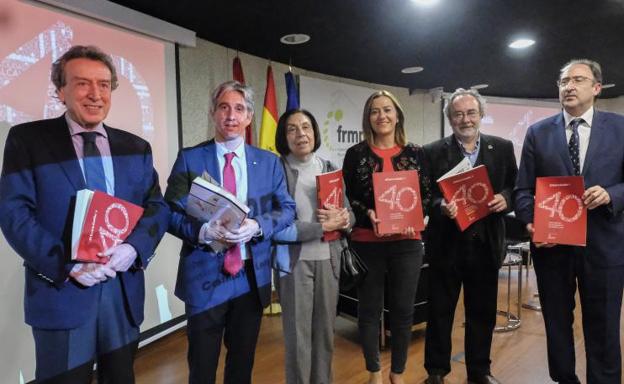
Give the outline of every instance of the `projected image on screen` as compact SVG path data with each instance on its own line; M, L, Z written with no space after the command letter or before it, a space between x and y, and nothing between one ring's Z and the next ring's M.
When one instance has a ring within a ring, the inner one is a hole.
M483 133L498 136L512 141L516 158L519 164L522 147L527 130L529 126L543 119L554 115L561 112L558 103L543 103L543 106L532 106L528 101L518 100L514 100L514 104L494 102L487 98L486 114L482 120L480 129ZM445 136L452 134L452 129L447 119L445 119Z
M99 19L116 20L114 12L124 12L119 8L110 8L110 12L99 13L97 1L82 10L93 18L81 16L40 3L14 0L0 0L0 110L0 153L4 153L4 146L10 127L28 121L58 117L65 112L65 106L57 100L54 87L50 80L51 64L73 45L96 45L112 57L119 79L119 86L112 94L110 112L103 123L133 133L151 142L155 167L159 174L161 187L164 187L178 148L178 135L176 117L174 43L149 37L99 21ZM30 328L25 324L22 310L24 290L24 267L21 259L0 233L0 304L0 339L4 341L0 347L0 372L11 382L28 382L34 378L34 344ZM178 259L171 257L179 252L180 242L169 235L164 237L156 251L157 256L151 261L145 277L145 318L140 331L147 332L169 320L180 318L184 312L184 305L173 297ZM132 24L137 30L142 26Z
M65 106L57 100L54 87L49 79L51 64L73 45L95 45L111 55L117 70L120 86L113 93L111 111L104 123L129 131L142 137L151 143L155 153L164 152L167 144L164 46L162 42L126 32L110 26L97 24L78 16L71 16L41 7L15 1L11 1L4 5L7 23L3 29L3 43L0 47L0 121L9 126L38 119L57 117L65 112ZM165 157L156 156L155 165L160 174L167 174L168 168Z

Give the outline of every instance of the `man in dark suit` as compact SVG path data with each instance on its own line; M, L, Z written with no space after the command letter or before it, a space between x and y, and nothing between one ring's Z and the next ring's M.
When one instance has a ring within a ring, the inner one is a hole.
M52 65L52 79L59 99L65 104L67 111L63 116L14 126L7 136L0 187L0 226L8 242L25 261L25 321L32 326L36 353L36 378L38 382L91 383L93 363L97 362L98 382L115 383L134 383L133 360L138 344L139 326L143 320L144 288L144 271L167 227L168 210L160 191L157 174L153 168L150 145L139 137L103 124L111 105L111 93L117 86L116 71L110 57L95 47L73 46ZM125 241L100 255L109 258L106 264L71 262L71 228L74 202L77 190L98 189L135 204L142 206L145 210L137 225Z
M214 383L222 339L227 349L225 364L224 383L239 384L250 383L256 345L263 308L270 304L271 288L271 236L290 224L294 217L294 202L287 191L282 165L275 154L244 144L245 128L253 119L253 95L251 89L234 81L221 84L212 94L210 114L215 125L214 139L180 151L169 179L165 199L173 210L168 231L183 240L175 294L185 302L188 319L188 361L190 370L189 383ZM239 230L229 229L217 220L203 223L186 214L187 197L193 180L198 175L226 188L251 209Z
M427 325L425 352L425 367L429 375L425 382L429 384L443 383L445 375L450 372L451 335L455 310L462 284L464 289L465 325L465 349L468 383L482 384L499 383L490 373L490 354L492 335L496 320L498 274L504 255L505 228L502 217L511 210L511 195L517 171L512 142L478 132L484 114L485 100L475 90L465 90L460 88L451 95L445 111L453 129L453 134L424 147L431 176L435 181L465 158L474 166L485 165L493 188L494 197L489 203L490 214L467 228L464 232L460 232L456 223L457 205L444 199L437 184L433 189L433 197L427 238L432 240L427 246L428 259L430 263L429 314Z
M536 177L582 175L586 189L581 199L587 208L587 247L568 246L540 243L531 246L546 331L550 378L561 383L580 383L575 371L575 354L573 328L576 289L578 285L581 306L587 365L587 383L621 383L620 318L624 276L624 215L624 116L599 111L594 108L594 101L601 91L602 74L599 63L585 59L571 60L561 69L559 79L559 98L563 108L562 113L541 121L530 127L525 138L519 173L514 194L517 217L525 223L529 232L533 232L534 198Z

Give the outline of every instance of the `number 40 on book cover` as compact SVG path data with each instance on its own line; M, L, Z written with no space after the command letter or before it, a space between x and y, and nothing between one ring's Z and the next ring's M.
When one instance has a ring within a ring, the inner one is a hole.
M129 202L102 192L84 189L77 192L72 229L72 261L106 263L109 258L97 256L104 251L123 242L133 230L143 213L143 208Z
M586 246L587 216L587 210L582 201L582 196L584 192L584 184L582 176L567 176L563 177L537 177L534 211L534 229L533 242L539 242L582 246Z
M408 227L413 227L417 233L425 229L423 217L423 212L420 191L419 176L417 170L409 170L407 171L383 172L373 173L373 185L375 201L375 210L377 217L380 221L377 229L380 234L400 234Z

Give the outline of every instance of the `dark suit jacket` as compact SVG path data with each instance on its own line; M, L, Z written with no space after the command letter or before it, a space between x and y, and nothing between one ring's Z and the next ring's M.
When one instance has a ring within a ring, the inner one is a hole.
M220 185L221 173L216 156L216 146L213 139L193 147L180 150L169 179L165 199L169 204L172 211L169 227L169 232L183 240L183 245L181 250L175 294L186 303L195 307L210 308L246 293L245 285L238 280L247 278L243 273L232 277L223 273L223 264L224 252L214 253L210 247L198 244L198 237L202 223L185 214L187 198L193 179L206 171ZM246 203L251 210L248 217L257 220L262 231L263 237L251 239L249 250L252 257L261 303L265 306L269 304L271 285L271 235L291 224L295 214L295 204L287 190L282 166L277 156L269 152L245 144L248 182L248 198Z
M67 277L74 264L70 262L71 254L71 228L76 191L86 188L65 117L58 118L22 124L12 127L6 140L2 175L0 179L0 226L8 242L24 260L25 272L25 321L32 326L47 329L70 329L81 325L96 314L99 289L84 287ZM142 139L127 132L106 126L113 162L116 196L145 208L145 212L126 241L136 249L141 267L146 268L166 228L169 211L161 195L156 172L153 168L150 144ZM143 320L144 290L143 269L135 268L119 274L134 323L138 326Z
M427 232L429 259L432 266L452 265L455 253L461 252L460 245L461 234L455 221L442 214L440 207L443 197L440 190L435 181L460 162L464 157L453 134L424 147L432 181L432 206L430 212L430 220ZM501 138L480 133L480 152L478 157L482 160L481 164L485 165L495 194L499 193L506 199L508 208L505 212L493 213L482 219L485 230L486 239L492 251L493 264L499 268L505 255L504 243L505 239L505 227L503 216L512 209L512 201L511 197L517 172L517 167L512 143Z
M611 204L588 211L587 225L587 245L583 251L591 256L588 260L596 265L607 267L624 265L624 249L622 241L624 237L624 168L624 116L612 113L595 111L591 128L589 144L582 171L586 189L595 185L599 185L606 189L611 198ZM533 222L535 178L545 176L568 176L574 174L566 140L563 114L559 114L532 125L529 129L525 138L519 172L514 193L517 217L526 224ZM533 249L537 253L565 252L565 247Z

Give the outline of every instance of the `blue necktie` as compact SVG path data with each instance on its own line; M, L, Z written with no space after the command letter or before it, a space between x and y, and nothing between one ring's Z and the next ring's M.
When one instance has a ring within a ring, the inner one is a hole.
M574 169L575 175L580 175L580 154L579 145L580 141L579 138L578 127L583 121L583 119L575 119L571 121L570 126L572 130L572 134L569 141L568 146L570 156Z
M99 190L106 193L107 192L105 175L101 156L95 141L97 136L97 132L83 132L81 133L83 140L83 160L84 170L87 187L92 190Z

